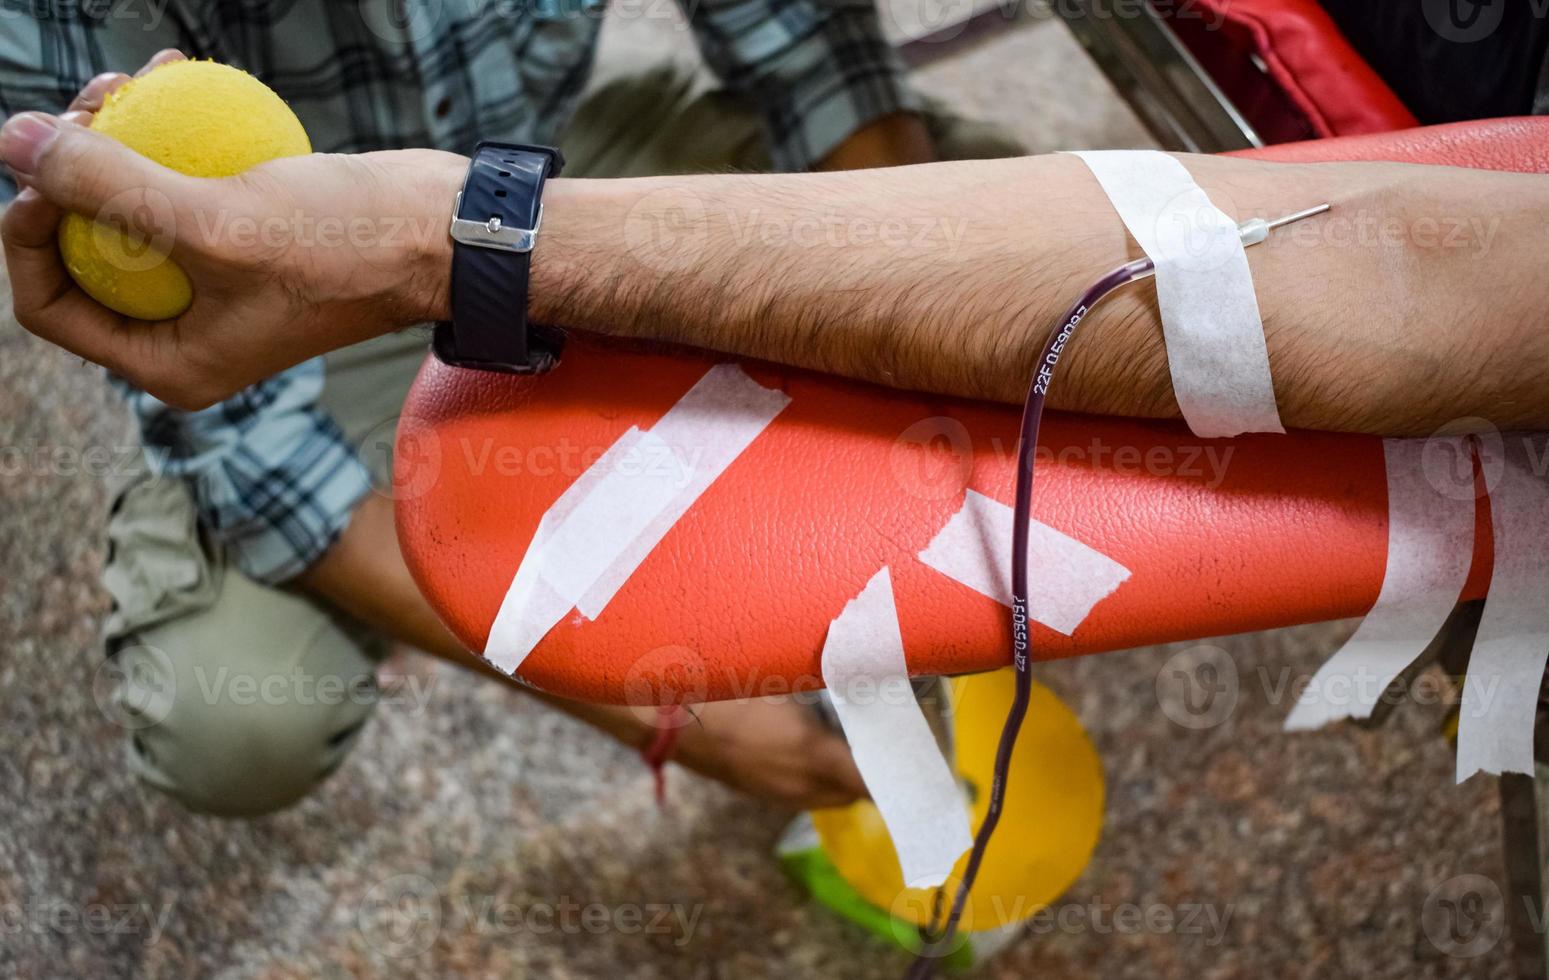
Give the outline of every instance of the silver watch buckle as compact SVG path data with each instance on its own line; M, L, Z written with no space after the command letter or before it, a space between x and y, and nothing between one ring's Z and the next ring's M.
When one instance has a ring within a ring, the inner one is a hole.
M450 238L459 243L479 247L515 252L530 252L534 247L542 220L543 206L539 205L537 220L531 229L504 226L499 216L493 216L485 222L458 217L461 210L462 192L458 192L450 227Z

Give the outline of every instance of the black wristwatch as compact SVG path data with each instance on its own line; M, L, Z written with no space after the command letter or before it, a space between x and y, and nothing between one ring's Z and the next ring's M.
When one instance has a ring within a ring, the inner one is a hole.
M555 366L562 348L562 336L556 331L527 324L530 255L542 221L541 191L548 177L559 175L565 160L556 148L482 141L476 148L461 192L456 199L450 233L454 242L450 287L451 320L435 324L431 350L444 363L480 370L524 374L539 373Z

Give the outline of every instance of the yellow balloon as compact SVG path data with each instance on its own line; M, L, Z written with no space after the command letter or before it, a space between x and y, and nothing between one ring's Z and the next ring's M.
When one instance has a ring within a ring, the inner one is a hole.
M988 932L1029 918L1064 892L1084 870L1100 836L1104 799L1104 781L1100 757L1074 714L1047 688L1034 683L1026 719L1018 740L1000 822L986 853L960 925L965 932ZM872 904L903 920L926 926L937 901L935 889L905 889L892 842L874 804L864 801L846 807L812 812L812 818L824 850L841 876ZM972 793L971 822L976 831L987 811L996 749L1014 690L1014 673L1009 669L951 679L955 712L955 769ZM949 907L967 860L966 853L942 889L942 904Z
M95 115L91 128L113 138L154 161L182 173L202 177L229 177L267 160L312 152L303 126L282 99L260 81L240 69L208 61L184 61L162 65L116 90ZM137 188L109 201L95 216L67 215L60 226L60 252L72 277L94 300L138 320L162 320L181 314L193 300L190 284L182 269L167 257L173 242L159 239L151 229L166 226L155 218L170 214L172 202L152 191ZM200 233L219 234L226 227L220 215L207 215Z

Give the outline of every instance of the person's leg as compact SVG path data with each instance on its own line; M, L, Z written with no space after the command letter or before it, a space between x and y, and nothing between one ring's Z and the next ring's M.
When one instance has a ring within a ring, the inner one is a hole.
M372 709L375 668L388 647L381 624L366 626L302 591L257 584L238 571L201 530L192 493L181 479L156 475L144 463L113 487L107 564L102 580L114 603L105 630L111 661L106 670L120 679L113 715L126 727L128 763L134 773L195 811L249 817L295 802L340 763ZM395 418L425 352L425 338L408 333L381 338L329 356L330 377L323 401L382 487L386 486Z
M397 421L408 391L428 352L429 338L426 327L386 335L331 353L324 358L326 381L319 404L337 423L371 473L376 487L385 490L390 476L391 457Z
M566 176L608 178L733 171L766 172L771 166L760 119L752 107L716 87L708 77L672 63L609 79L598 85L581 104L560 142L567 158ZM985 159L1025 155L1026 150L1005 128L960 116L938 101L927 99L924 117L938 156L945 160Z
M237 573L230 573L217 603L192 615L136 633L117 653L123 682L116 700L130 727L129 766L138 776L195 811L221 816L255 816L273 812L297 801L340 766L377 700L376 665L383 651L380 639L304 596L256 584ZM145 728L135 728L134 718L145 719Z
M339 766L376 699L375 669L383 644L370 633L299 594L256 584L214 558L197 531L192 500L182 482L141 473L119 492L109 524L110 558L103 580L115 602L109 622L110 674L118 676L108 713L125 729L129 770L194 811L225 816L257 816L296 801Z
M1027 155L1027 149L1010 130L997 124L959 115L940 103L927 98L924 118L937 154L941 159L950 161L1009 158Z
M594 85L577 109L559 142L567 160L565 176L611 178L730 171L754 171L770 169L757 115L736 98L718 90L707 77L677 64L664 64L637 72L609 78Z

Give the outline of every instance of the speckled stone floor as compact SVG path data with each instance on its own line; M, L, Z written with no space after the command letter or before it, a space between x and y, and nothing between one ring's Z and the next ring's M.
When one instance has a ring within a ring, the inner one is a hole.
M98 372L0 325L0 868L0 978L197 977L897 977L904 957L803 900L769 858L786 817L675 771L670 810L654 809L648 777L629 753L531 701L420 659L406 667L432 696L383 706L343 770L293 811L249 823L195 818L135 783L121 768L122 734L96 706L97 633L107 600L96 582L104 504L101 473L130 443ZM1076 709L1099 746L1109 779L1107 828L1090 867L1061 903L1060 927L1023 936L985 971L1003 978L1507 977L1499 895L1471 875L1500 880L1498 808L1489 782L1452 786L1450 749L1436 734L1441 707L1408 707L1384 731L1281 735L1286 680L1307 676L1352 626L1331 624L1215 641L1227 659L1193 644L1128 652L1040 667L1040 675ZM1037 23L921 76L923 87L1016 127L1034 148L1139 144L1145 137L1056 22ZM1204 728L1187 723L1185 669L1208 657L1237 690ZM1484 893L1480 939L1461 948L1431 914L1470 883ZM1192 915L1198 928L1160 929L1156 909L1177 924Z

